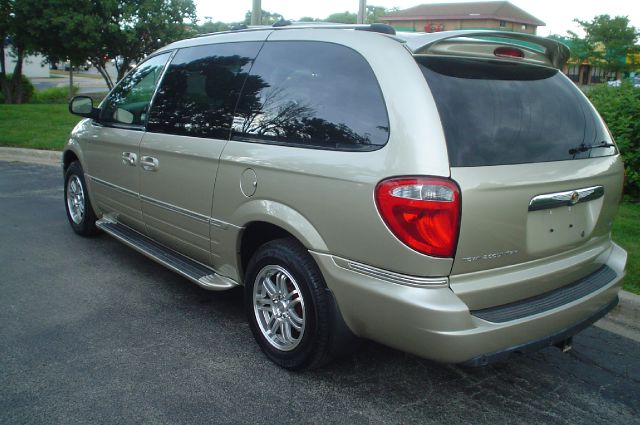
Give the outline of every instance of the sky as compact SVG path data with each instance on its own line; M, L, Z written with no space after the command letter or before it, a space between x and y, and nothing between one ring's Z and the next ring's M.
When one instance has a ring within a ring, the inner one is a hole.
M572 19L590 20L597 15L603 14L628 16L633 26L640 29L640 0L509 0L513 4L545 22L546 26L538 28L538 35L545 36L551 34L565 35L568 29L581 34L579 27ZM320 18L325 18L333 13L347 11L355 13L358 8L359 0L262 0L262 9L271 12L276 12L291 20L296 20L304 16ZM252 8L252 0L195 0L199 21L204 21L206 17L210 17L213 21L234 22L243 20L246 12ZM397 7L404 9L421 4L431 3L462 2L470 0L367 0L367 5L374 6L381 6L387 8Z

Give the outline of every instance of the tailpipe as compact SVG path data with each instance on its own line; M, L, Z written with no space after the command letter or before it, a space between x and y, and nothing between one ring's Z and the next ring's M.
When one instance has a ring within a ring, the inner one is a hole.
M568 338L560 341L554 344L554 346L561 350L564 354L572 349L572 343L573 339L574 338L570 337Z

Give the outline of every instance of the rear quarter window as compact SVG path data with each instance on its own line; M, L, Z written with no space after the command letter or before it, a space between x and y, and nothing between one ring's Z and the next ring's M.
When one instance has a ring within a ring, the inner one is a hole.
M610 146L612 141L600 118L574 84L555 69L507 62L435 57L416 57L434 97L445 134L450 163L451 167L485 166L581 159L616 154L616 149Z
M374 150L386 144L389 134L389 124L382 94L374 74L366 60L357 52L344 46L323 42L299 41L266 42L259 54L244 85L243 91L234 118L232 140L281 144L303 147L344 150Z

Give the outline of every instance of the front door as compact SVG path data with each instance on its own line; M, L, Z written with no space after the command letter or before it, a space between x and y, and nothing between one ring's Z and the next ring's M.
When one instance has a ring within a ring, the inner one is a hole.
M118 221L144 233L144 227L139 198L139 146L142 139L150 101L162 71L169 57L169 52L148 59L125 77L108 96L101 105L99 118L92 123L90 131L80 136L86 162L85 169L91 189L92 199L98 209L105 214L112 214Z

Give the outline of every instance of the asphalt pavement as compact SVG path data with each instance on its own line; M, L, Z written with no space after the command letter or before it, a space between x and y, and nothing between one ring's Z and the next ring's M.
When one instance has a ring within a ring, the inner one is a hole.
M59 167L0 161L0 424L120 424L139 423L186 424L218 423L247 424L325 423L460 424L542 423L583 424L640 424L640 342L593 326L574 338L574 350L565 354L554 348L512 358L506 363L478 369L438 364L365 341L358 352L312 373L285 372L266 360L254 342L244 314L240 289L222 293L208 292L105 235L85 239L74 234L67 223L63 203L62 174Z
M74 75L73 82L78 88L78 94L105 93L109 91L105 81L101 78L94 78L81 75ZM69 80L68 76L64 76L60 75L60 76L48 78L40 78L38 77L30 79L36 90L39 91L55 87L69 87Z

